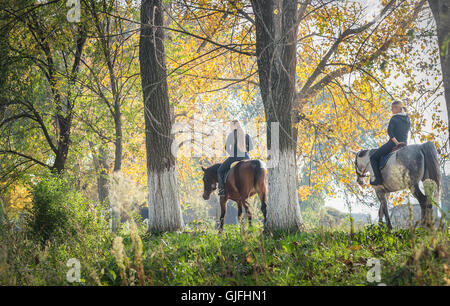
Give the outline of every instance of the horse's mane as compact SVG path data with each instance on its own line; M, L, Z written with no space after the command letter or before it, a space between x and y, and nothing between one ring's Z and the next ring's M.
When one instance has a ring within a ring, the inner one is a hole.
M216 173L219 167L220 167L221 163L217 163L207 168L206 171L210 172L211 171L215 171Z
M362 150L358 153L358 157L364 157L368 152L370 157L372 155L374 154L377 149L364 149L366 150Z

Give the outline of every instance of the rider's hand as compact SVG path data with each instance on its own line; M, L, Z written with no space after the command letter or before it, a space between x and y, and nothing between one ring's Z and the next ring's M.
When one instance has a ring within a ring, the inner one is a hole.
M396 146L400 144L399 143L395 137L393 137L392 140Z

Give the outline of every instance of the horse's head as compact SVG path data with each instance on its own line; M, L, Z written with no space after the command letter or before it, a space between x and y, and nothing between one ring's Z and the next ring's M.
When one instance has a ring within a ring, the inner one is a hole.
M355 159L354 163L357 176L357 183L362 187L365 183L363 179L363 178L368 176L368 171L370 164L370 155L368 150L362 150L358 152L352 151L350 152L355 155Z
M216 165L215 165L208 168L203 168L202 166L203 173L204 171L203 180L204 187L203 190L203 199L207 200L210 198L210 194L215 190L217 189L218 180L217 175L217 169Z

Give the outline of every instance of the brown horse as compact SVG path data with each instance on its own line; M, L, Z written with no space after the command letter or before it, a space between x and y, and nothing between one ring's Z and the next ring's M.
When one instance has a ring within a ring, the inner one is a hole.
M225 195L220 197L220 203L221 211L219 231L223 231L224 219L226 212L226 203L228 199L230 199L238 203L238 219L240 220L243 205L245 208L250 225L252 216L248 205L247 199L257 193L261 202L261 209L265 221L266 215L266 170L260 160L242 160L232 167L225 183ZM212 192L217 189L218 179L218 175L217 170L221 164L216 164L208 168L201 168L204 172L203 180L204 184L203 199L208 200Z

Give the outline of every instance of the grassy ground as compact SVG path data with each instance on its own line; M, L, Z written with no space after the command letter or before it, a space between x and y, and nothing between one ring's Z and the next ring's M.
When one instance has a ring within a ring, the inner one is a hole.
M352 234L342 231L324 231L316 229L295 234L274 236L262 235L262 226L258 224L252 227L226 226L223 234L218 234L211 223L193 223L182 233L167 233L160 235L146 234L144 227L123 231L115 237L106 230L100 233L80 233L75 237L67 237L64 241L42 244L28 239L24 233L3 229L0 244L0 284L19 285L71 285L66 279L69 269L66 262L71 258L77 258L81 265L81 282L72 284L105 285L339 285L375 285L379 283L368 281L367 275L374 266L368 265L372 258L380 261L381 283L388 285L450 285L448 229L426 231L422 229L387 232L384 228L373 225Z
M356 232L352 237L347 233L338 231L330 232L314 231L276 237L262 236L260 227L244 230L230 225L222 236L211 230L202 231L195 228L191 233L179 234L167 234L160 237L146 237L143 242L147 247L144 253L144 270L152 271L150 278L154 284L196 285L368 285L367 274L371 267L367 266L367 261L371 258L379 259L381 264L381 282L390 285L445 285L445 266L448 262L448 236L437 232L431 233L418 230L413 236L407 231L388 232L375 226Z

